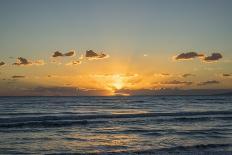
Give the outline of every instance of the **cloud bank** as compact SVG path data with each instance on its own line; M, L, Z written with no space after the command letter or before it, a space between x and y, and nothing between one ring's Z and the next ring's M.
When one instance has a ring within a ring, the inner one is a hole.
M182 85L180 84L185 85L189 85L193 84L193 82L185 81L171 80L173 81L168 81L160 83L162 84L175 85Z
M215 84L219 84L220 82L221 81L214 80L211 80L207 81L201 82L196 85L201 86L202 86Z

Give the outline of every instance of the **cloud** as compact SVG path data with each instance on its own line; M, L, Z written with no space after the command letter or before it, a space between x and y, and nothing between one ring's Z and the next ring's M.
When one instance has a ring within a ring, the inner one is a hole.
M25 76L17 75L12 76L13 79L21 78L25 78Z
M24 58L20 57L19 58L18 56L17 61L16 63L13 63L13 65L28 65L33 64L31 62Z
M174 57L176 61L177 60L187 60L199 57L203 57L205 55L203 54L199 54L195 52L188 52L186 53L182 53Z
M158 76L159 77L168 77L172 75L168 73L158 73L157 75L157 73L153 75L156 77Z
M62 53L58 51L54 52L52 56L53 57L62 57L67 56L65 57L70 57L75 55L75 50L72 50L66 53Z
M193 82L183 81L171 80L173 81L169 81L163 82L160 84L165 84L170 85L168 84L173 85L189 85L193 84Z
M214 84L219 84L220 82L221 81L214 80L211 80L207 81L201 82L196 85L201 86L202 86Z
M183 74L182 77L185 78L189 77L190 76L196 76L194 74L186 73L188 74Z
M102 53L99 54L91 50L87 50L85 55L88 60L102 59L110 57L109 56L109 55Z
M74 65L78 65L81 64L81 61L77 60L73 60L75 61L72 61L66 64L68 66Z
M4 62L0 62L0 66L2 66L6 64Z
M225 73L221 75L224 77L231 77L232 75L232 74L229 74Z
M45 64L43 60L39 60L33 61L28 60L25 58L19 57L18 56L17 61L16 63L13 63L13 65L21 66L34 65L44 65Z
M204 60L206 62L214 62L222 58L222 55L219 53L212 53L211 56L204 57L203 61Z

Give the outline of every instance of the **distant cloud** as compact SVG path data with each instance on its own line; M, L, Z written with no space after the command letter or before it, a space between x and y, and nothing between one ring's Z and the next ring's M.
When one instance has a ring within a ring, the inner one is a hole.
M182 53L174 57L175 60L189 60L195 58L202 58L200 59L204 62L215 62L222 58L222 54L218 53L213 53L209 56L205 56L204 54L200 54L196 52L188 52L186 53Z
M25 76L17 75L15 75L11 77L14 79L19 78L25 78Z
M62 53L58 51L54 52L52 56L52 57L56 58L54 57L62 57L67 56L65 57L70 57L75 55L75 50L72 50L66 53Z
M232 74L227 74L225 73L221 75L224 77L231 77L232 75Z
M75 60L73 61L72 61L66 64L68 66L74 65L78 65L82 63L81 62L80 60Z
M189 85L193 84L193 82L183 81L174 80L170 81L163 82L160 84L166 84L170 85L168 84L175 85L181 85L181 84L185 85Z
M190 76L196 76L194 74L186 73L188 74L183 74L182 77L185 78L189 77Z
M20 66L35 65L44 65L44 61L42 60L31 61L26 59L26 58L19 57L18 59L17 57L17 62L12 64L15 65Z
M14 65L28 65L33 64L31 62L24 58L20 57L18 59L17 57L17 62L15 63L12 64Z
M204 57L203 61L204 60L206 62L214 62L222 58L222 55L219 53L212 53L211 56Z
M99 54L91 50L87 50L85 55L88 60L101 59L108 58L109 56L109 55L102 53Z
M0 62L0 66L2 66L6 64L4 62Z
M232 78L232 74L230 73L231 74L227 73L224 73L220 75L222 78Z
M160 73L156 74L158 73L154 74L154 76L158 77L156 76L161 77L168 77L172 75L168 73Z
M177 60L187 60L199 57L203 57L204 55L203 54L199 54L195 52L189 52L185 53L182 53L174 57L176 61Z
M211 80L207 81L201 82L196 85L200 86L208 85L215 84L219 84L220 82L216 80Z

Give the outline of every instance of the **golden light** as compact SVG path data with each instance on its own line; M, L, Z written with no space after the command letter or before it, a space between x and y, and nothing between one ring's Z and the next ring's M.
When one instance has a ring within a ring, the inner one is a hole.
M114 77L113 75L113 81L112 85L115 89L119 89L118 90L123 88L124 84L123 79L124 78L119 75L115 75Z

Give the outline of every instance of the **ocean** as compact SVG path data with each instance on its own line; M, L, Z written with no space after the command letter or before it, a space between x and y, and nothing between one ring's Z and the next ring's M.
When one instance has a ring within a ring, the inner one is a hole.
M0 154L63 154L67 153L88 154L152 154L158 152L220 152L232 154L232 96L147 96L129 97L115 96L113 97L0 97Z

